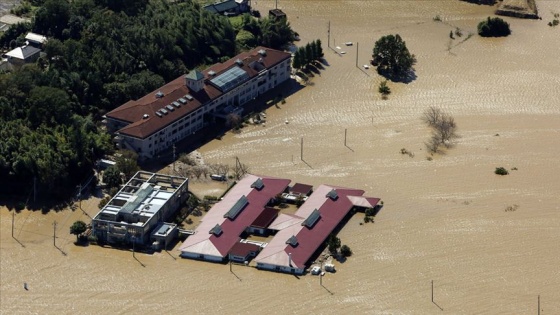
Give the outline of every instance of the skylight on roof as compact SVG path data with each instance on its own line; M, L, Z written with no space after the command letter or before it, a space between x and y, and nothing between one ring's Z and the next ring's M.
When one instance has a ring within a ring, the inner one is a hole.
M175 107L179 108L181 104L179 102L175 101L172 103Z
M183 104L186 104L187 102L188 101L184 98L179 98L178 101Z
M249 74L241 68L237 67L232 67L216 77L210 80L210 82L223 92L226 92L243 83L249 79Z
M170 105L166 105L166 108L170 111L174 111L174 107Z
M165 115L169 114L168 113L168 112L165 108L161 108L160 111L161 112Z
M188 94L184 96L187 100L192 101L194 98L189 94Z
M315 223L317 222L320 217L320 213L318 209L314 209L312 213L310 214L306 220L302 222L302 225L304 225L308 228L312 228Z
M234 220L237 215L243 210L248 203L248 200L246 196L242 195L239 199L225 215L224 213L224 218L229 218L230 220Z

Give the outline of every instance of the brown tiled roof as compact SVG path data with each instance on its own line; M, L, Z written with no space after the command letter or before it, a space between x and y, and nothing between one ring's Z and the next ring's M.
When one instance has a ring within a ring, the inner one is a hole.
M250 243L245 243L237 242L231 249L228 253L235 256L246 257L252 252L258 252L260 248L258 245Z
M314 186L298 183L296 183L290 190L290 192L299 194L304 195L304 196L309 194L311 191L313 187Z
M251 225L252 226L262 228L266 228L275 220L278 215L279 210L273 208L267 207L266 206L259 216L255 219Z
M251 66L252 62L258 62L267 69L291 57L289 53L263 47L258 47L250 51L242 53L223 63L215 64L202 72L206 81L203 89L198 92L190 91L186 85L185 76L183 75L137 100L128 102L108 113L106 117L130 123L131 124L119 130L119 133L138 138L144 139L198 108L207 102L220 96L223 92L207 82L214 76L209 76L209 71L215 71L214 77L235 66L239 66L248 73L250 78L254 77L260 72ZM156 111L177 100L189 93L194 99L161 117L156 116ZM159 92L163 93L163 97L157 98L155 94ZM261 49L266 52L265 57L258 53ZM235 64L238 59L242 61L242 65ZM192 74L192 76L199 76L200 72ZM149 118L143 118L146 113Z

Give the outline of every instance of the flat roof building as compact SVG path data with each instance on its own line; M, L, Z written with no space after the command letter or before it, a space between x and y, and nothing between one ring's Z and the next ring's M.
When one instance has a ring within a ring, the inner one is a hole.
M141 159L149 159L157 157L158 153L170 147L175 143L189 136L219 118L224 119L231 113L242 114L244 110L243 105L290 78L291 70L291 54L264 47L258 47L252 50L242 53L223 63L217 63L203 71L193 70L137 100L132 100L106 114L105 118L108 131L113 133L118 147L136 151Z
M182 203L188 198L188 179L179 177L140 171L136 173L100 211L92 221L93 233L101 243L111 243L124 245L133 243L145 246L155 239L149 235L158 226L160 230L154 236L165 240L173 228L172 224L162 224L173 216Z

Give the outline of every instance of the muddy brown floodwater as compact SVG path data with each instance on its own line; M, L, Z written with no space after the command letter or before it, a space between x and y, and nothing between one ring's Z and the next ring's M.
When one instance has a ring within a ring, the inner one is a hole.
M327 1L279 0L279 7L287 14L302 43L321 38L327 63L310 84L286 98L287 103L267 110L267 125L244 128L240 134L229 134L199 149L207 163L234 163L235 156L250 167L253 173L290 178L295 181L317 185L322 183L364 189L368 196L381 197L385 205L372 224L359 225L363 217L355 215L340 232L341 243L349 245L355 254L323 279L323 288L316 276L297 277L233 265L233 276L228 266L174 258L166 253L136 254L144 268L127 251L72 245L74 237L67 232L72 221L88 218L80 211L43 214L24 211L16 215L16 237L25 247L11 238L11 212L1 209L1 264L0 313L5 314L66 314L165 313L230 314L264 313L327 314L337 313L376 314L536 314L539 294L543 314L560 314L560 196L560 96L559 29L545 25L560 8L559 1L537 1L543 20L525 20L503 17L511 25L512 35L506 38L481 38L476 35L476 23L492 15L494 8L454 0L414 1ZM388 100L382 100L376 89L382 78L361 66L369 61L374 41L382 35L399 33L417 58L416 78L407 84L388 82L392 92ZM460 136L453 148L429 161L424 145L430 134L419 118L428 106L436 106L455 116ZM274 6L274 1L254 1L254 5L264 14ZM97 199L84 200L83 207L92 216L96 211ZM327 47L327 24L331 25L331 48L347 52L340 56ZM459 26L464 36L451 40L448 33ZM501 165L511 171L507 176L494 175L494 170ZM53 223L58 222L57 250L52 243ZM301 137L304 141L304 162L300 155ZM413 157L399 153L402 147L413 153ZM434 284L434 304L431 299L431 280ZM439 14L441 23L432 19Z

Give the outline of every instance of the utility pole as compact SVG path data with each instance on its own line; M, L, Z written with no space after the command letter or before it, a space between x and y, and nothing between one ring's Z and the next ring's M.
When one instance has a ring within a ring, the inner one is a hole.
M81 182L78 187L78 192L77 197L79 201L79 206L80 210L82 210L81 205L81 193L82 189Z
M359 67L358 65L359 49L359 44L360 43L356 42L356 67L360 68Z
M330 49L330 20L328 23L328 46Z
M344 146L347 146L347 128L345 129L344 142Z
M53 223L53 244L56 248L56 231L57 223L56 219Z
M301 139L301 145L300 152L301 150L300 156L301 154L301 159L303 162L303 136Z
M15 213L15 208L12 213L12 229L11 233L13 239L14 237L14 229Z
M432 304L434 301L433 294L434 296L433 291L433 280L431 281L432 293Z
M275 9L278 9L278 0L276 0L275 5Z
M540 315L540 295L538 295L538 315Z

